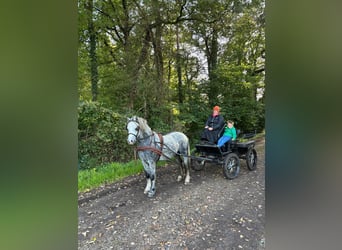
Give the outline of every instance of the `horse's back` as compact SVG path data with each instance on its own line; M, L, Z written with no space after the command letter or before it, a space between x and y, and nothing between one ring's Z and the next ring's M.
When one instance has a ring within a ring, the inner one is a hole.
M164 134L164 139L168 139L173 140L180 142L180 141L187 142L187 144L189 140L188 138L185 134L181 132L175 131L176 132L171 132L165 135Z
M177 132L171 132L163 136L164 140L164 145L166 145L165 149L171 149L171 151L176 152L178 152L182 154L186 154L189 148L189 140L187 136L184 133L175 131Z

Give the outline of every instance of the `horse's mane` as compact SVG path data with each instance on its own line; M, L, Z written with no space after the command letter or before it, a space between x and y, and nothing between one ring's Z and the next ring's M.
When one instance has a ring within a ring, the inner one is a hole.
M152 130L148 125L147 122L144 118L138 117L137 116L137 120L140 126L140 129L145 132L149 134L153 131Z

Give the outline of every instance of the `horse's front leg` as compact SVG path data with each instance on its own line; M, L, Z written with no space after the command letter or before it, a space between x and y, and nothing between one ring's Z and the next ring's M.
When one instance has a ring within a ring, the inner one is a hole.
M147 181L146 186L144 190L144 194L148 194L146 193L150 190L151 186L150 174L148 173L150 173L149 168L149 163L145 160L142 159L142 162L144 169L146 180Z
M151 188L151 182L150 175L145 169L146 182L147 180L146 186L144 191L144 195L145 193L146 195Z
M148 197L153 197L155 195L156 189L155 184L156 180L156 176L154 171L153 175L152 173L150 177L151 183L151 187L149 192L147 193Z
M145 173L147 181L147 184L145 189L144 192L148 197L152 197L155 195L156 189L155 183L156 181L156 163L154 162L148 162L147 166L148 165L145 169Z

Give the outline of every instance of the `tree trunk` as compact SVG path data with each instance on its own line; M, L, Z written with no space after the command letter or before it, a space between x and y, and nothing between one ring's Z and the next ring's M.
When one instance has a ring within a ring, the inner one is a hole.
M178 101L181 105L183 103L183 99L182 80L181 60L180 50L179 43L179 32L178 25L177 23L176 30L176 49L177 47L176 62L177 73L178 81Z
M212 36L210 37L206 37L205 40L205 45L207 61L208 69L209 82L208 95L209 99L209 103L211 106L216 104L219 91L216 80L217 80L216 73L218 53L218 30L214 27L213 26L212 32Z
M97 100L98 92L98 74L96 48L96 42L97 38L93 19L93 0L88 0L88 7L89 15L88 24L89 38L90 48L89 52L90 62L91 84L92 101L96 101Z
M162 43L162 20L160 14L159 4L158 0L153 0L152 4L153 8L153 12L155 19L155 30L153 42L154 54L154 59L156 68L157 76L156 82L159 95L159 97L157 97L157 105L162 105L164 101L165 97L164 82L163 78L164 76L163 64Z
M134 109L135 99L136 101L137 95L138 83L140 70L142 66L146 61L148 56L150 43L151 41L151 34L149 28L146 28L142 46L140 53L140 54L137 60L134 60L134 58L132 58L131 63L126 64L128 65L127 71L129 78L128 80L130 85L129 104L129 108L132 110ZM127 53L131 56L135 56L136 58L136 54L133 54L130 50L129 52L127 48ZM129 64L130 65L132 65L130 68Z
M218 32L216 28L214 26L212 33L212 37L206 39L206 48L207 52L208 70L209 80L214 80L215 78L215 72L217 65L217 57L218 49L217 32Z

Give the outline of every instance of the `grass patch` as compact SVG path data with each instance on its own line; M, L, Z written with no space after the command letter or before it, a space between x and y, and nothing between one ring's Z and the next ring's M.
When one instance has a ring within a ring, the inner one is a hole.
M78 191L82 192L85 191L89 191L89 190L100 186L107 183L111 183L124 178L125 177L139 173L143 172L143 167L141 161L132 161L124 164L122 163L112 163L104 165L99 167L86 170L80 170L78 173Z
M133 161L126 163L112 163L108 164L98 167L86 170L80 170L78 173L78 191L81 192L88 191L92 189L100 186L104 184L111 183L122 179L129 176L143 172L143 166L140 160ZM161 167L166 165L167 161L162 161L157 163L157 167Z

